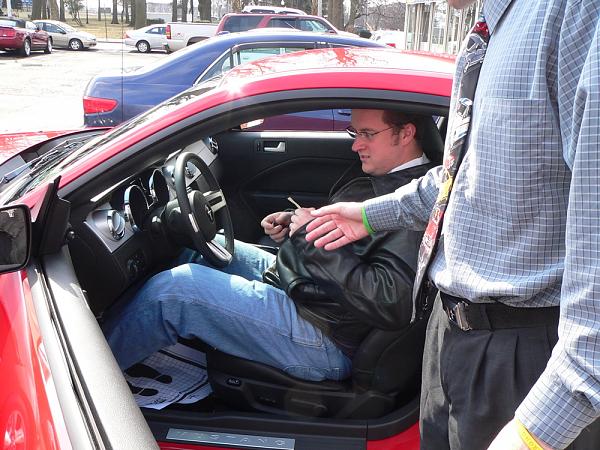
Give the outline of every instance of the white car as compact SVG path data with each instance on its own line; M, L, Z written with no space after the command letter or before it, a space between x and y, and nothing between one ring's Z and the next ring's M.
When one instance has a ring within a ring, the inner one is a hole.
M154 49L164 50L163 46L167 43L166 36L166 25L151 25L135 30L130 30L125 33L124 40L125 45L136 47L140 53L147 53Z
M394 48L402 50L405 46L405 37L403 31L393 30L378 30L373 32L371 39Z
M53 41L53 47L58 48L66 48L77 51L96 46L97 42L96 36L87 32L79 30L63 22L52 20L45 20L35 20L33 21L49 34Z
M249 13L274 14L291 14L306 15L306 12L299 9L283 7L269 6L248 5L243 8L242 12Z

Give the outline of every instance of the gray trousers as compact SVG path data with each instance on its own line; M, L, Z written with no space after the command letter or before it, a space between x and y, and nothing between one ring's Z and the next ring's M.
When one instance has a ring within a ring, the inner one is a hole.
M544 370L558 337L557 324L527 328L518 328L495 330L474 330L464 332L450 322L443 309L438 295L428 324L424 355L420 414L421 450L460 450L485 450L503 426L513 418L516 409ZM585 429L569 449L600 449L600 420Z

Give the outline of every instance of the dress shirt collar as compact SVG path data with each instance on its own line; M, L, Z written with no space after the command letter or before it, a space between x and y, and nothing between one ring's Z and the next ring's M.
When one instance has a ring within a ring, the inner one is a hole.
M494 30L508 8L512 2L512 0L484 0L483 7L484 16L490 32L490 34L493 34Z
M421 165L429 163L430 161L425 154L422 154L422 156L409 161L398 166L391 170L389 173L397 172L398 171L403 170Z

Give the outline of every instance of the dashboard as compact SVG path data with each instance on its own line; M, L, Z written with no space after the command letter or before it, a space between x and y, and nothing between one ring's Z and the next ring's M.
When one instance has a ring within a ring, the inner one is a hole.
M91 206L84 214L83 220L73 224L76 237L69 245L74 260L80 262L76 268L81 283L90 294L90 304L93 310L103 310L128 288L143 280L155 271L167 268L184 245L188 243L185 235L173 233L172 216L165 212L174 208L177 198L174 185L174 172L177 156L183 151L196 153L210 167L217 159L216 147L201 140L169 155L166 159L143 169L134 175L120 181L89 199ZM185 182L188 190L197 189L203 192L207 190L206 182L197 167L189 163L185 170Z

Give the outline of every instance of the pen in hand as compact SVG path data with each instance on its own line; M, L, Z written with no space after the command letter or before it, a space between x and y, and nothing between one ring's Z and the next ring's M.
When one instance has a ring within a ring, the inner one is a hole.
M296 209L300 209L302 208L291 196L286 199L296 207Z

